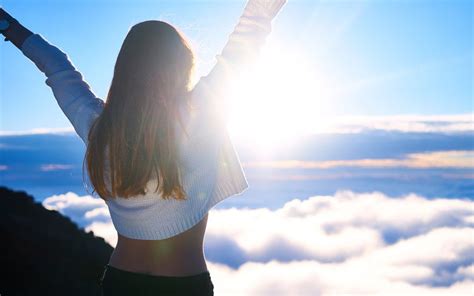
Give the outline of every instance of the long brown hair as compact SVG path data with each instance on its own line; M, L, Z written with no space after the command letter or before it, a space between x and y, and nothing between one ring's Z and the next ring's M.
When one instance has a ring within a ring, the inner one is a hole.
M186 199L186 194L181 183L180 170L175 130L177 120L183 125L178 108L183 104L189 106L187 101L192 73L194 68L194 56L190 45L178 30L166 22L152 20L136 24L129 30L118 55L111 84L103 111L91 127L88 137L89 142L85 157L89 177L95 191L104 199L116 197L128 198L146 193L145 188L151 178L157 178L158 182L155 192L159 191L162 198ZM106 186L107 179L110 183L110 189ZM105 173L108 167L111 174Z

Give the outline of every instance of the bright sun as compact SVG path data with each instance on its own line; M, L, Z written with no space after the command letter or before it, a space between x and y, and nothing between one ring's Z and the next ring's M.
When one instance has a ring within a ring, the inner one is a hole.
M322 129L324 124L321 115L323 100L321 98L323 94L314 70L308 60L296 52L292 52L273 46L273 51L263 51L261 57L251 74L247 73L237 83L238 87L232 93L230 101L230 117L228 125L229 130L232 135L250 140L261 148L268 148L294 139L302 135Z

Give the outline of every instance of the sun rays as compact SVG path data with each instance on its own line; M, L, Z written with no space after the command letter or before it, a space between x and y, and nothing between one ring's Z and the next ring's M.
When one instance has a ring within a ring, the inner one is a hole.
M312 64L299 52L290 50L281 46L271 46L272 49L265 52L260 60L251 71L242 75L231 92L230 99L231 108L229 124L229 130L233 135L251 138L258 147L267 148L296 138L311 131L316 127L322 125L320 114L324 107L324 87L320 84Z

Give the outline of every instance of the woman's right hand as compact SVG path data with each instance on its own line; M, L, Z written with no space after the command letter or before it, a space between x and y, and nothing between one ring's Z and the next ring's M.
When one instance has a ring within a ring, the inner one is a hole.
M249 0L246 5L244 9L243 15L250 16L260 16L267 17L273 19L278 13L287 1L288 0Z

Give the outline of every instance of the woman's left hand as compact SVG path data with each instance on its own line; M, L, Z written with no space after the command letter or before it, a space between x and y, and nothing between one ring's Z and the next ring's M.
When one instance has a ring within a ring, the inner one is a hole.
M23 43L29 36L33 34L32 32L23 26L14 18L9 14L2 8L0 6L0 20L6 20L10 22L9 27L5 30L0 30L0 33L6 37L4 41L11 41L17 48L21 49Z
M2 8L0 6L0 20L7 20L11 22L16 20ZM3 32L4 31L0 31L2 34Z

